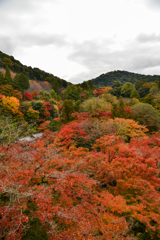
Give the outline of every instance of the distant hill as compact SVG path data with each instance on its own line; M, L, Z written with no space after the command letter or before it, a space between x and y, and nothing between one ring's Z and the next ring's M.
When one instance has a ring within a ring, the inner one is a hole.
M6 67L7 64L9 68L12 72L12 76L14 76L14 73L23 73L28 76L29 80L45 81L51 82L55 80L57 80L59 83L60 87L64 87L64 89L67 85L67 81L44 71L39 69L40 68L33 68L29 66L23 65L20 61L16 60L13 56L10 56L0 51L0 68L2 72L3 72Z
M112 86L113 82L118 80L123 83L130 82L134 84L136 80L143 81L141 80L146 80L146 82L153 82L157 81L160 77L160 75L155 75L153 76L149 75L145 75L123 71L118 70L116 71L109 72L105 74L103 74L93 79L92 79L88 81L92 81L93 84L101 87L102 86Z

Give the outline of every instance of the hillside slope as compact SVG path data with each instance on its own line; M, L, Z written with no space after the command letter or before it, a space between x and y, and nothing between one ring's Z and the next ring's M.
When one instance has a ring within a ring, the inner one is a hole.
M94 85L101 86L112 86L113 82L118 80L122 82L123 84L127 82L130 82L134 84L136 80L143 81L141 80L146 80L146 82L153 82L157 81L160 77L160 75L155 75L153 76L149 75L145 75L123 71L118 70L116 71L109 72L105 74L103 74L91 80Z
M51 82L57 80L61 88L62 87L66 87L67 85L67 81L44 71L39 69L40 68L34 68L23 65L20 61L16 60L13 56L10 56L0 51L0 66L2 73L6 67L7 64L9 68L13 73L12 75L13 77L14 73L23 73L28 76L29 79L33 80L42 81L46 81Z

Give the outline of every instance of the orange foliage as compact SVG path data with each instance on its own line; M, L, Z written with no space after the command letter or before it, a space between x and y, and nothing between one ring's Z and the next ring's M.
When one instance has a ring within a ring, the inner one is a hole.
M160 152L160 139L156 137L146 138L146 129L131 120L118 119L106 121L87 119L82 114L79 119L69 124L63 126L59 133L53 133L48 130L44 131L41 141L29 144L28 143L16 144L6 147L1 147L0 152L0 193L0 222L1 226L0 233L0 237L6 237L6 239L21 239L30 226L30 221L35 218L40 220L48 235L48 239L74 240L75 239L85 240L126 239L160 239L160 194L159 192L160 180L159 176L160 172L159 166ZM130 142L126 143L123 139L122 134L130 137Z
M16 115L14 114L18 114L19 110L19 108L20 104L18 99L14 97L4 97L6 96L2 97L1 104L3 113L6 115L11 114Z
M12 96L18 98L16 99L21 100L22 98L22 96L18 90L14 90L12 86L8 85L1 85L0 88L0 94L10 97Z

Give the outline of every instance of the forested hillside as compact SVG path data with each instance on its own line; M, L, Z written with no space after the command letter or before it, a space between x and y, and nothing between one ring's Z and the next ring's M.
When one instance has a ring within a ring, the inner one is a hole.
M6 65L8 65L9 69L13 71L15 73L22 73L26 75L29 79L34 80L43 81L47 81L51 83L56 82L61 86L59 87L65 87L67 86L67 82L64 80L59 78L59 77L52 75L54 74L47 73L44 71L37 68L33 68L29 66L29 67L22 64L21 62L17 60L12 56L10 56L0 51L0 68L6 69Z
M107 72L109 73L103 74L95 78L90 80L94 85L99 86L112 86L113 82L115 81L119 81L124 84L124 83L129 82L133 83L133 84L137 81L135 80L141 81L145 80L147 82L153 82L157 81L160 77L160 76L154 75L154 76L138 74L125 71L121 71L117 70L118 71Z
M95 87L91 81L77 85L68 84L66 88L61 88L59 82L51 83L52 89L48 91L34 91L28 92L30 85L29 77L22 72L13 77L7 63L4 74L0 72L0 239L5 240L143 240L160 240L160 78L155 82L148 82L144 80L136 80L134 84L130 82L123 83L118 80L114 81L111 87ZM33 143L21 139L26 136L32 136ZM34 132L43 134L39 139L34 139Z

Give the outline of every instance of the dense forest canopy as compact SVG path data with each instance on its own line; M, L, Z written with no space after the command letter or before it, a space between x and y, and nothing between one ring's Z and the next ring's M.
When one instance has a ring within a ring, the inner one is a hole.
M141 74L133 73L130 72L117 70L118 71L107 72L109 73L103 74L91 80L94 85L103 86L112 86L113 82L115 81L119 81L124 84L124 83L129 82L133 83L133 84L137 81L135 80L141 81L145 80L147 82L153 82L157 81L160 77L160 76L156 75L153 76L149 75L145 75Z
M51 82L52 89L48 91L33 89L29 92L30 85L29 74L34 74L34 69L25 67L17 61L17 65L23 68L12 77L11 68L15 71L15 59L2 54L3 58L0 65L5 69L4 73L0 72L0 239L5 240L118 240L160 240L160 78L143 79L143 75L136 77L135 81L131 81L130 73L124 72L124 76L128 74L128 82L121 79L123 74L119 71L111 73L120 77L113 78L112 85L97 87L93 81L86 81L76 85L67 83L66 87L62 87L58 77ZM25 141L24 136L32 136L32 142ZM41 133L42 135L39 139L34 138L34 133ZM45 72L38 69L37 73L47 76ZM45 79L50 81L49 75Z

